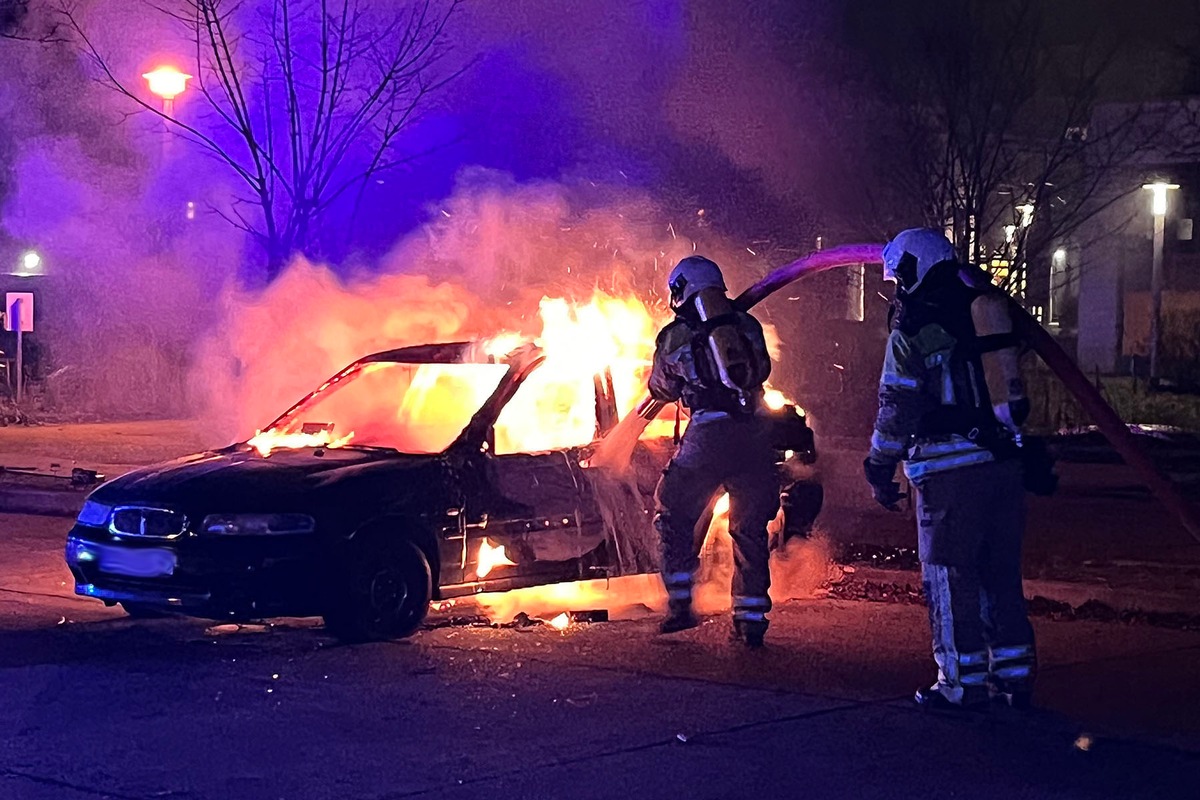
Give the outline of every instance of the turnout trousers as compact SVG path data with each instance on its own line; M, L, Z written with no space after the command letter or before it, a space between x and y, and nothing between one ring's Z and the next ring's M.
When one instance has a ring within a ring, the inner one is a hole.
M779 487L766 421L750 415L694 421L683 434L679 449L666 468L657 488L655 525L662 545L663 578L672 607L691 603L693 582L705 531L698 531L696 525L721 487L730 495L729 530L732 541L735 567L732 584L734 622L765 630L770 603L769 549L767 527L779 510Z
M957 468L927 475L917 484L918 535L923 587L928 605L934 657L938 670L937 690L953 703L970 704L987 700L990 690L1030 692L1036 663L1033 631L1028 618L1021 578L1021 546L1025 522L1025 494L1019 460L1007 460Z

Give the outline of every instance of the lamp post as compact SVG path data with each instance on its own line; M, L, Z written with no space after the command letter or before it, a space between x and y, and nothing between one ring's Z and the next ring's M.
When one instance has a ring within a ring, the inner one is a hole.
M1151 191L1151 211L1154 218L1153 237L1153 255L1151 281L1151 307L1149 357L1150 381L1152 386L1159 377L1159 360L1162 334L1161 317L1163 282L1163 255L1165 219L1168 209L1168 191L1178 189L1179 185L1160 182L1143 185L1143 189Z
M163 115L172 116L174 99L185 90L187 81L193 77L171 66L160 66L149 72L144 73L142 77L147 80L151 92L161 98L163 102Z
M41 273L42 261L41 255L34 251L30 250L23 254L20 260L20 265L19 270L16 274L20 276L33 276Z

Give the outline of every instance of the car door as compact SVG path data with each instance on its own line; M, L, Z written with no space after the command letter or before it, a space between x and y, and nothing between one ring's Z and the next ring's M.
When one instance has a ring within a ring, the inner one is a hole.
M558 581L573 581L584 576L582 562L596 545L583 540L580 525L580 488L576 455L564 449L544 452L488 456L484 463L485 479L474 504L469 504L467 530L468 580L509 583L513 587Z
M548 389L546 381L525 381L528 371L519 379L520 384L497 414L465 504L464 530L466 538L464 581L486 583L486 588L496 590L589 577L587 563L603 539L584 536L581 526L581 500L580 449L576 447L548 448L526 453L517 448L531 441L547 444L549 440L536 434L554 424L534 413L546 405L540 402ZM526 436L514 435L513 431L524 432ZM591 430L581 438L590 438Z

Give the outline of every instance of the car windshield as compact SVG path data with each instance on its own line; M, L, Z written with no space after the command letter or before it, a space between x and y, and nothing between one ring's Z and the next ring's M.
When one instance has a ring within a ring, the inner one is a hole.
M453 442L500 383L508 368L504 364L448 363L408 363L378 362L363 365L305 401L286 419L268 431L269 447L280 447L329 445L389 447L407 453L424 454L442 452Z

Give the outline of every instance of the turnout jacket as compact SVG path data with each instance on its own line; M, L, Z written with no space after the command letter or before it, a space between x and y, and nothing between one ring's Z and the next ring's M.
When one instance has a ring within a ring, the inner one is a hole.
M1007 437L992 410L971 315L971 303L987 291L968 287L957 276L957 267L949 261L925 278L929 285L902 299L888 339L879 386L879 407L871 442L870 461L891 467L903 460L906 476L916 484L930 474L996 460L995 447L984 446Z

